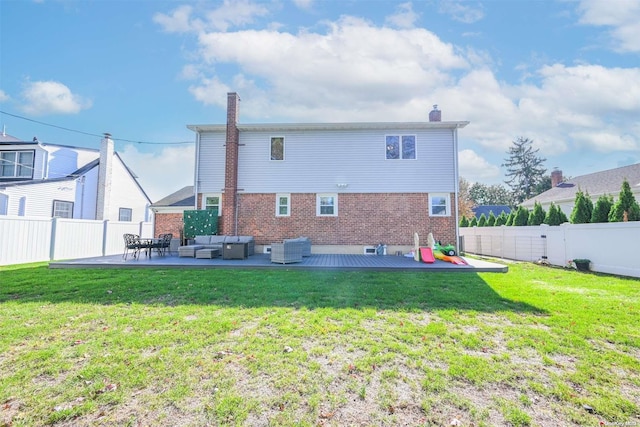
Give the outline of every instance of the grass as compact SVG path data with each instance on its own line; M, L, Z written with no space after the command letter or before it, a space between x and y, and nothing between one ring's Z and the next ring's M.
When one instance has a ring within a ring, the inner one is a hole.
M214 270L49 269L42 264L0 268L0 426L69 425L221 425L335 426L352 425L450 425L455 419L465 426L531 426L640 424L640 281L526 264L512 264L508 273L342 272L338 271Z

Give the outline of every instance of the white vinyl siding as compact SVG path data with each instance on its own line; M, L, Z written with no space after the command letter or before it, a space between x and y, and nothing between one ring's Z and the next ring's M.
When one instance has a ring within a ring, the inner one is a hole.
M279 193L284 190L294 193L321 193L337 191L355 193L406 193L455 192L455 156L452 129L434 129L397 133L416 135L416 152L421 154L413 161L387 161L384 154L384 139L391 131L360 130L354 131L287 131L284 135L286 142L286 162L271 161L265 154L272 134L267 131L246 131L240 133L238 176L238 188L245 193ZM209 164L200 158L201 169L206 164L211 181L207 180L204 169L199 172L202 189L214 187L219 191L224 185L224 153L218 166L213 164L219 159L209 158ZM206 132L202 139L213 139ZM216 168L220 169L220 176L216 176ZM348 184L341 187L337 184Z
M222 191L225 185L225 159L226 155L225 138L225 133L202 133L199 144L200 150L198 158L196 182L198 183L197 189L198 193L218 193ZM268 157L265 160L264 148L265 144L264 141L268 141L268 136L263 142L262 146L263 148L262 155L264 163L269 163ZM240 156L242 156L245 147L240 147Z
M291 198L290 194L276 194L276 216L290 216L291 212L290 211L290 204Z
M317 194L316 199L316 216L338 216L338 198L337 194L333 193L326 193L324 194Z
M451 216L450 202L450 198L449 194L443 193L441 194L435 193L429 195L429 210L430 216Z

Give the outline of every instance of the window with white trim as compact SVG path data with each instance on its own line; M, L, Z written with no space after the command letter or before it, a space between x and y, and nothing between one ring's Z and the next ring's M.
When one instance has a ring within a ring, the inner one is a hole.
M73 218L73 206L74 206L73 202L54 200L53 205L52 217L65 218Z
M31 151L6 151L0 152L0 178L33 178L34 156L34 151L30 150Z
M276 216L290 216L290 194L276 194Z
M317 208L316 212L317 216L338 216L338 197L337 193L327 193L325 194L317 194Z
M119 221L126 222L131 222L132 220L132 209L130 208L119 208Z
M203 194L202 199L202 203L201 208L207 210L216 210L218 216L221 216L221 206L222 196L221 192L216 194Z
M386 159L390 160L401 159L416 159L416 135L385 135Z
M270 146L270 159L276 161L280 161L284 160L284 137L271 137Z
M430 216L451 216L450 201L450 195L447 193L434 193L429 195L429 208Z

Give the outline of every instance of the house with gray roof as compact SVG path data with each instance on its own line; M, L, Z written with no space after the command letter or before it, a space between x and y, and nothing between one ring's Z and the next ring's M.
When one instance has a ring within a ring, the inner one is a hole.
M552 173L552 188L522 203L525 208L532 209L535 202L539 202L547 212L552 202L561 209L568 217L573 210L576 193L580 191L587 193L594 203L602 195L611 195L617 201L624 179L628 181L635 198L640 202L640 163L602 171L576 177L567 180L563 180L561 171L555 169Z

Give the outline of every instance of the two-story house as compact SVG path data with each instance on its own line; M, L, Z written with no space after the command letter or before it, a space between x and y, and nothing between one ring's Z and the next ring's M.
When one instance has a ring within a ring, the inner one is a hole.
M441 112L434 107L428 122L240 124L238 118L239 96L229 92L227 102L227 124L188 125L196 134L195 180L192 192L194 209L217 209L219 217L219 234L254 236L258 245L266 245L286 238L305 236L311 239L314 251L329 253L363 253L362 248L382 243L391 246L411 246L416 232L425 239L430 231L438 241L455 244L457 237L458 129L468 125L466 121L441 121ZM180 232L168 226L178 222L170 210L171 205L160 203L156 215L156 232ZM187 194L177 197L168 196L166 200L187 200ZM159 230L165 223L168 229Z
M31 141L22 141L3 132L0 136L0 215L73 218L82 219L143 222L151 220L150 200L138 182L136 177L114 150L114 144L108 133L101 142L100 150L94 149L42 143L35 138Z

